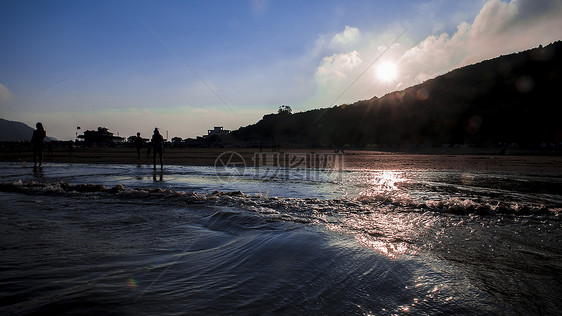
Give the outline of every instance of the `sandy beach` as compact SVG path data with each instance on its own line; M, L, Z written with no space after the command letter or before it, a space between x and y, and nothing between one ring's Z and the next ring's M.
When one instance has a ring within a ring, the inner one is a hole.
M485 151L468 153L451 150L437 150L432 153L411 153L359 150L346 150L343 155L344 169L395 170L492 170L515 171L521 170L546 172L550 170L555 171L562 170L562 156L538 155L503 155L495 154L491 151ZM82 148L74 150L70 155L67 150L60 148L55 148L52 153L44 152L44 163L125 164L152 164L152 156L147 157L145 148L141 153L141 159L137 160L136 150L132 148ZM226 162L231 153L236 153L235 158L239 160L243 159L246 166L253 165L254 154L270 155L274 153L270 150L261 151L256 148L166 148L164 155L164 165L183 165L214 166L220 156ZM0 161L20 162L28 164L32 163L32 154L30 150L11 151L3 148L0 152ZM333 150L297 149L281 149L280 154L293 154L300 155L313 154L317 156L335 154Z

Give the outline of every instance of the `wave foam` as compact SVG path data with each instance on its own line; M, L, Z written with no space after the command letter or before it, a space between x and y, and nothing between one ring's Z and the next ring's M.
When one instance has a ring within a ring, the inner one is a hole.
M282 211L285 215L292 214L292 220L311 222L309 221L326 220L324 216L339 216L351 213L369 212L373 210L386 211L413 212L423 212L427 211L460 215L526 215L557 216L561 213L562 208L548 208L543 205L527 205L519 203L481 201L473 199L453 198L437 200L422 200L416 199L404 193L398 194L392 194L384 193L367 196L361 195L352 199L348 198L334 199L269 197L261 194L252 195L237 191L214 191L210 193L187 192L158 188L126 188L120 184L110 187L98 184L80 184L72 185L66 182L43 183L34 181L24 182L19 180L11 182L0 182L0 191L30 194L58 194L79 195L83 196L105 194L125 199L135 199L145 200L166 198L170 202L175 201L188 204L211 203L218 205L228 205L240 207L262 213L270 213Z

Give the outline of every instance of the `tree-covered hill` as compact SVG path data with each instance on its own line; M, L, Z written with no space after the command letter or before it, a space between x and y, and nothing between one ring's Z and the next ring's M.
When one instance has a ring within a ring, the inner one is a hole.
M231 134L239 141L277 143L292 145L319 146L342 146L346 144L365 146L372 144L453 144L494 145L501 143L517 143L522 146L562 142L562 104L560 97L562 90L562 41L550 45L500 57L457 69L436 78L406 89L352 104L291 114L287 111L266 115L257 123L239 129Z

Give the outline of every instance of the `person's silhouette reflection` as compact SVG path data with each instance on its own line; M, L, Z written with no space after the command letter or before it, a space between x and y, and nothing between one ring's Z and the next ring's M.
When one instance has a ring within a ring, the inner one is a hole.
M153 174L153 181L156 182L162 182L163 180L163 171L158 171L160 172L154 171Z

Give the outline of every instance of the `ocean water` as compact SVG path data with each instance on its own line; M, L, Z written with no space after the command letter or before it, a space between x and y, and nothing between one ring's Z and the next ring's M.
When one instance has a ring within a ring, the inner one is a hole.
M17 163L0 163L0 315L49 314L169 315L226 314L357 314L362 315L449 314L560 314L562 306L562 173L484 171L370 170L338 170L272 167L268 168L223 168L167 165L163 171L153 171L150 166L118 165L48 164L40 171Z

